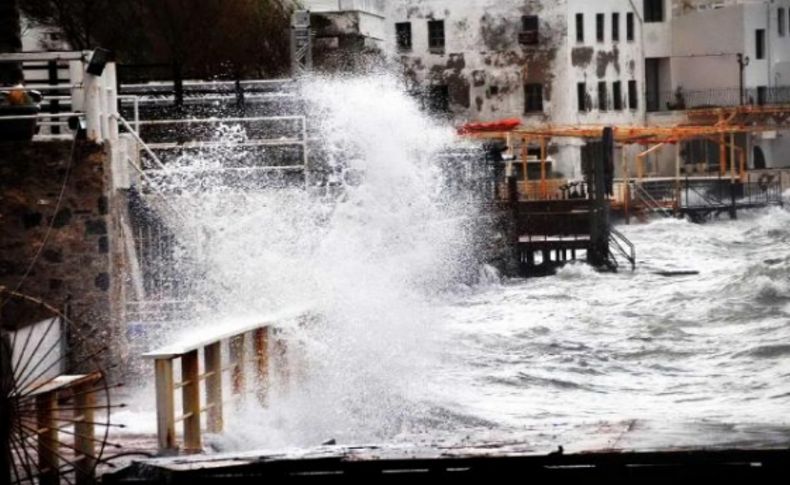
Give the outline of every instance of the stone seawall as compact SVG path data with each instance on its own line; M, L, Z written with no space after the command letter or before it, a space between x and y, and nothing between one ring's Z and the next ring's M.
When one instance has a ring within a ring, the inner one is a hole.
M0 284L40 299L57 308L67 308L68 313L84 333L94 332L93 344L101 343L111 346L112 351L106 354L106 367L124 357L125 339L122 314L122 273L118 258L114 258L113 213L108 157L103 147L86 142L54 141L46 142L0 144ZM0 318L19 326L28 325L40 318L35 309L10 301L0 310ZM90 349L72 339L76 359Z

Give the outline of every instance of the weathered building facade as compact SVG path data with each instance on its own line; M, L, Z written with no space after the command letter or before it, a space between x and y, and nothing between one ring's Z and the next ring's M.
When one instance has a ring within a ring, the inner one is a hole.
M455 122L520 118L524 124L582 125L587 124L673 124L684 120L682 110L689 107L752 104L789 102L790 80L790 0L554 0L483 0L464 2L448 0L404 0L388 2L357 0L313 0L306 5L313 10L368 18L369 23L353 22L355 30L388 58L400 62L406 81L425 95L431 108L449 113ZM749 152L749 167L774 167L789 164L783 157L789 147L782 132L740 138L737 143ZM555 139L549 148L555 173L572 178L579 177L580 141ZM653 175L674 175L676 150L668 150L649 155L646 168ZM705 153L705 165L718 166L716 150L693 146L680 150L683 165L701 166L699 153ZM628 147L627 158L633 158L641 147Z

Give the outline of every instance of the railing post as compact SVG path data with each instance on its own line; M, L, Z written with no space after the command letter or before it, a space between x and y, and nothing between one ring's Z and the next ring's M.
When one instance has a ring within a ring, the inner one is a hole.
M110 125L108 110L109 110L106 80L106 76L103 75L98 78L99 90L99 108L100 130L100 141L103 142L109 139L109 123Z
M171 453L177 451L175 431L174 389L173 376L173 367L171 358L155 359L156 401L157 399L157 429L159 452Z
M71 110L74 112L83 111L85 102L84 70L82 61L74 60L69 62L69 71L71 102Z
M232 366L232 391L234 395L239 395L243 394L246 386L245 365L245 335L241 334L231 338L229 344L230 350L229 355Z
M87 133L88 140L95 142L101 142L101 92L100 79L94 75L88 74L84 76L84 108L86 117Z
M95 450L94 431L94 409L96 406L95 392L91 392L96 383L92 381L74 388L75 398L75 407L81 409L82 417L74 424L74 433L75 431L74 443L75 451L83 457L79 460L80 464L76 469L76 485L91 485L95 483L95 477L93 471L96 465L95 458L96 454Z
M278 382L282 391L287 391L289 387L290 375L288 356L287 345L281 334L283 332L279 329L275 329L272 345L273 351L275 358L275 369L277 372Z
M38 432L37 441L38 467L40 473L39 480L39 485L58 485L60 481L59 474L58 445L58 432L55 414L57 403L55 392L46 392L36 397L36 424Z
M257 380L256 391L258 399L261 405L266 405L268 397L269 385L269 327L264 327L254 331L254 345L256 357L256 378Z
M206 376L206 381L205 386L206 392L207 418L207 431L213 433L218 433L222 431L224 426L223 419L222 369L221 346L221 342L215 342L204 347L204 365Z
M113 61L106 65L103 75L105 81L106 91L106 112L108 127L108 131L107 136L111 142L117 142L119 135L118 123L117 119L118 113L118 101L116 65Z
M198 351L194 350L181 356L182 376L182 402L184 434L183 445L185 451L194 453L202 451L201 424L200 391L200 384Z

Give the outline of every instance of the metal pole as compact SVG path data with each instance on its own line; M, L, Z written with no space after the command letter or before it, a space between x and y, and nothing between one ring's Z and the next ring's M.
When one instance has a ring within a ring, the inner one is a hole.
M12 352L10 342L7 334L3 332L0 335L0 480L4 483L11 483L11 470L12 464L10 447L11 435L11 429L14 421L13 412L16 408L12 405L10 397L14 389L14 385L12 363Z

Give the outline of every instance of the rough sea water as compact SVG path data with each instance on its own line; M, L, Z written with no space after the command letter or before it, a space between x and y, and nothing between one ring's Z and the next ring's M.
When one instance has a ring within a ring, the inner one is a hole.
M180 195L171 202L189 217L178 225L183 236L199 234L200 278L193 286L202 303L194 320L168 337L221 326L229 318L254 318L285 309L307 309L321 318L288 332L294 355L287 382L273 386L268 408L253 399L226 411L226 433L209 438L211 448L228 451L312 447L331 439L342 445L435 446L511 446L541 452L563 444L569 450L626 446L632 448L739 445L770 446L790 444L787 411L790 407L790 211L777 208L741 214L738 221L723 220L701 225L669 218L620 228L638 247L638 270L603 275L582 264L568 265L555 276L529 280L503 279L475 257L474 234L480 209L443 190L449 184L435 162L437 155L459 143L452 128L429 119L392 78L374 76L360 79L312 80L305 90L316 128L339 189L319 195L295 188L252 191L202 184L191 175L175 179ZM134 412L118 416L140 430L153 425L154 397L143 388L133 400ZM674 269L699 271L698 275L668 278L654 273ZM223 163L216 159L184 161L193 164Z

